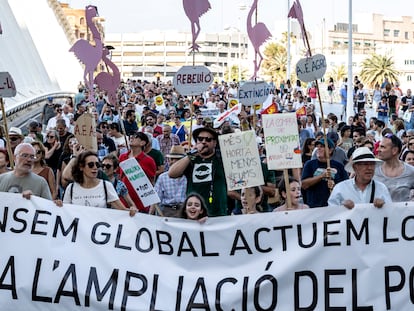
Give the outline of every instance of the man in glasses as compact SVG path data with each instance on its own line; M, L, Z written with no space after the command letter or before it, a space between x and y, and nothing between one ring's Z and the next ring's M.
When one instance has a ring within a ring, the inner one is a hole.
M192 134L196 143L195 148L185 157L172 165L169 170L169 177L176 178L185 175L188 181L187 186L187 194L195 192L202 196L207 206L208 212L208 216L220 216L227 215L227 188L222 160L218 154L216 149L217 145L218 135L214 129L207 127L197 128Z
M0 175L0 192L5 192L22 193L24 198L30 199L31 195L35 195L52 201L51 193L48 184L44 178L32 172L33 165L36 158L35 148L30 143L21 143L14 149L14 161L15 165L14 170Z
M51 118L49 120L46 127L47 130L52 129L56 129L56 124L57 120L63 119L65 122L66 127L69 128L70 126L70 120L63 115L63 109L61 105L60 104L56 104L54 107L54 109L55 115Z
M374 179L384 183L387 187L390 193L393 202L404 202L410 200L410 190L414 188L414 167L411 166L398 159L402 149L402 142L395 134L385 134L380 143L378 149L378 158L383 161L382 165L376 168Z

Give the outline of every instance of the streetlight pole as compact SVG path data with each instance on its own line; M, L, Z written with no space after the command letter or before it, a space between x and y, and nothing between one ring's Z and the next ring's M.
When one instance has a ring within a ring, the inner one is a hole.
M288 16L287 21L287 67L286 76L286 80L290 79L291 73L291 60L290 55L291 55L290 51L291 35L291 28L290 19ZM290 0L287 1L288 9L289 11L290 9Z

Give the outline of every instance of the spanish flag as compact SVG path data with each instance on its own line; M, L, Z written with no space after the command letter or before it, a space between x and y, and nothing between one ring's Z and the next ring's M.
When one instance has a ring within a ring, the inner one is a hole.
M278 108L277 104L273 102L273 94L270 94L267 98L265 102L263 104L263 109L261 113L262 114L273 114L278 113Z
M306 114L306 108L307 107L303 106L302 107L296 110L296 115L298 118L304 116L306 116L307 112Z

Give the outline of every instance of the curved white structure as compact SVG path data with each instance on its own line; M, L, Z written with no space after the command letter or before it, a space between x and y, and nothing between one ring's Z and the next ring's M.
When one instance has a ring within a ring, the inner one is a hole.
M63 91L75 91L83 75L83 69L73 54L69 52L70 45L65 34L56 17L53 8L47 4L55 1L11 0L0 0L0 21L3 31L0 37L0 72L6 71L10 73L15 83L17 91L16 97L7 99L6 103L7 107L18 104L27 100L49 93Z

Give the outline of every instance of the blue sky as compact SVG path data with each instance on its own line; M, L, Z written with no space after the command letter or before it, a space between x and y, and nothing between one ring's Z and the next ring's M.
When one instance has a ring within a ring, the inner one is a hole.
M131 32L136 32L155 29L164 30L172 29L182 31L190 31L190 24L184 12L181 0L66 0L72 7L82 8L89 4L97 5L100 15L106 18L106 33ZM244 33L245 29L245 21L249 6L254 0L209 0L212 8L201 19L202 32L219 32L229 26L240 28ZM347 22L348 16L348 0L302 0L301 2L304 13L305 25L309 29L321 24L324 18L327 28L337 22ZM404 14L404 8L407 8L408 0L368 0L360 1L353 0L353 13L379 13L388 18L397 18ZM258 21L265 23L272 32L277 30L275 21L285 19L288 11L288 0L258 0ZM243 11L239 10L240 5L244 5L248 8ZM291 5L293 0L289 0ZM408 13L412 15L410 9Z

